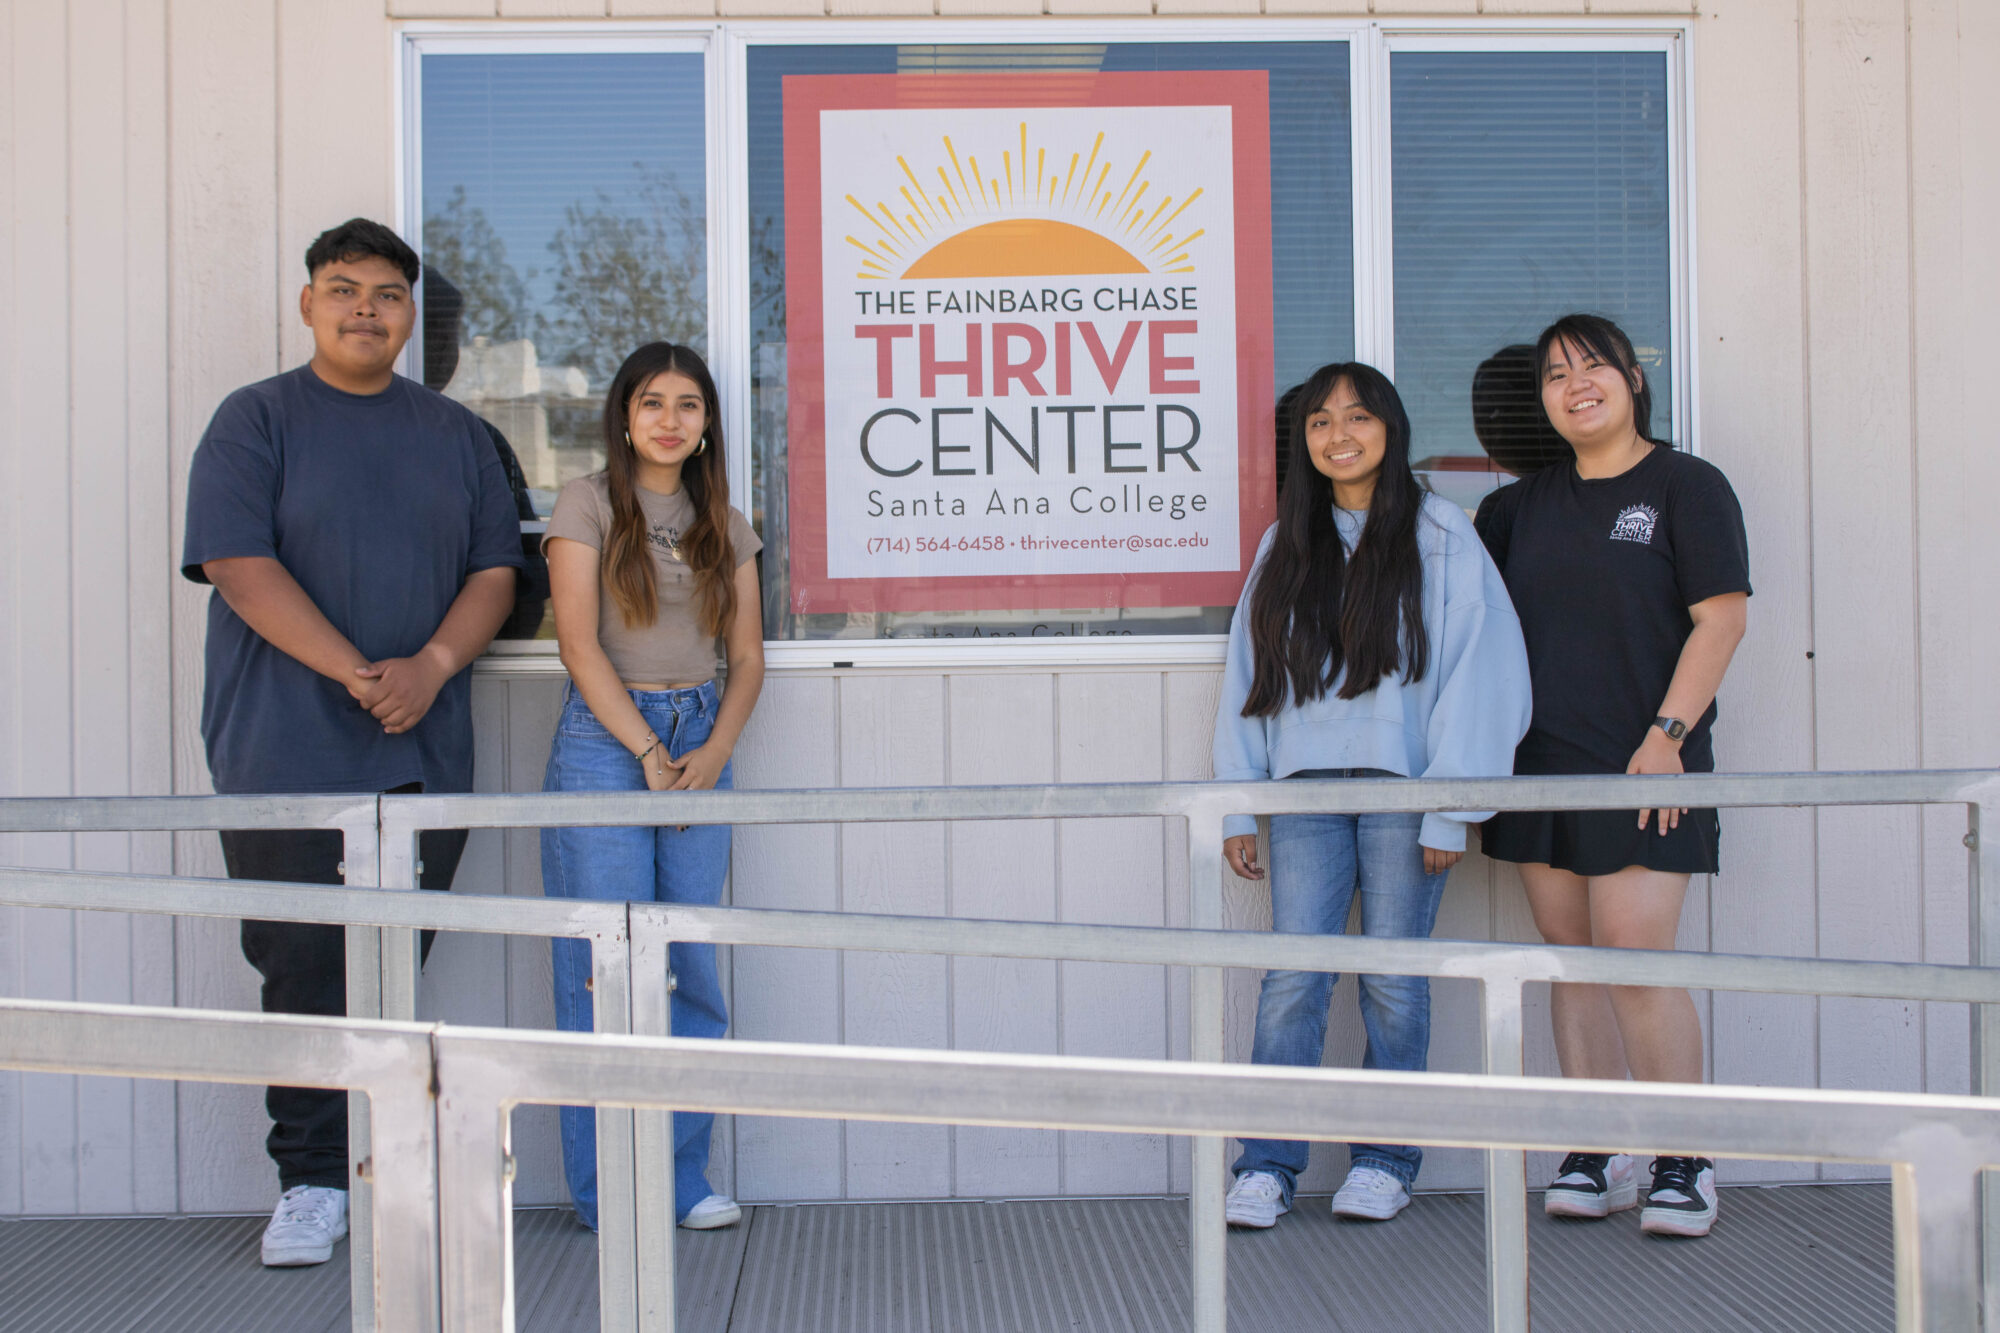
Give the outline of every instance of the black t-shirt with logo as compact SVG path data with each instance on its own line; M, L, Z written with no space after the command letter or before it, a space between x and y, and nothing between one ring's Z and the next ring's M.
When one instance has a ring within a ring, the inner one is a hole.
M1658 445L1635 466L1614 477L1584 480L1567 461L1494 492L1481 507L1476 526L1504 577L1521 622L1531 667L1534 706L1530 729L1516 752L1517 774L1622 772L1658 714L1692 625L1688 607L1716 595L1750 591L1746 532L1737 498L1721 471L1704 460ZM1710 732L1717 710L1713 703L1684 739L1680 759L1690 773L1714 768Z

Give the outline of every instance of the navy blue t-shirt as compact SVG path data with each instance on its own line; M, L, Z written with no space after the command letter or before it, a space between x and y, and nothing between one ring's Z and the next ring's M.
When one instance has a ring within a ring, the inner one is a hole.
M370 661L414 655L431 639L470 574L483 569L523 564L518 519L501 463L477 417L459 404L399 376L379 395L355 395L333 388L304 366L231 393L217 410L191 462L182 574L203 584L205 561L239 557L275 557L331 623ZM407 732L391 735L342 688L262 639L216 593L209 602L202 728L215 789L223 793L379 791L414 782L435 793L470 790L472 773L469 671L447 680L424 719Z

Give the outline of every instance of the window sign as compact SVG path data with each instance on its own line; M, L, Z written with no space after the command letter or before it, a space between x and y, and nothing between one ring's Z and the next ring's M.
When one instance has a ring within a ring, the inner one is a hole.
M1354 302L1349 45L1336 41L750 46L746 63L752 494L768 554L763 566L767 638L789 640L1220 634L1270 512L1284 449L1273 422L1282 394L1319 364L1353 355ZM967 360L971 325L979 326L979 384L944 363ZM877 348L889 359L889 396L879 396Z
M789 76L785 81L791 514L789 553L793 613L1206 605L1233 601L1273 510L1268 79L1261 70L1190 73L996 74L974 81L923 74Z

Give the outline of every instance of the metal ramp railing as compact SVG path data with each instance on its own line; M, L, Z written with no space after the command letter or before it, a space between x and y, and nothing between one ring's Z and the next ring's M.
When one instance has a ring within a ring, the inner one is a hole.
M430 828L613 826L658 822L669 799L674 823L767 823L1144 816L1182 816L1189 825L1192 930L526 900L46 871L0 870L0 903L347 923L350 1015L414 1015L417 928L591 938L599 1036L667 1033L671 988L665 950L670 940L1170 964L1190 967L1191 1053L1196 1067L1221 1062L1223 967L1282 967L1467 977L1481 982L1486 1075L1517 1078L1521 1070L1521 987L1528 981L1586 981L1968 1002L1974 1009L1974 1091L1996 1087L2000 1054L1991 1023L2000 1010L2000 974L1978 967L1655 953L1444 941L1394 941L1220 932L1221 820L1225 814L1436 809L1610 809L1657 805L1959 804L1968 807L1973 959L2000 957L2000 909L1982 902L2000 883L1978 836L1984 811L2000 793L2000 773L1979 771L1423 781L1405 779L819 791L343 797L102 798L0 801L0 831L338 826L346 836L348 883L414 889L417 833ZM1733 1138L1555 1135L1555 1142L1463 1133L1427 1140L1406 1121L1342 1121L1334 1133L1307 1132L1325 1116L1270 1128L1151 1128L1195 1135L1191 1236L1195 1327L1221 1330L1224 1316L1222 1135L1250 1132L1289 1137L1366 1137L1490 1146L1487 1174L1487 1269L1493 1328L1527 1328L1525 1147L1676 1142L1764 1157L1845 1158L1859 1140L1815 1143L1807 1102L1761 1101L1761 1092L1691 1088L1675 1095L1787 1111L1814 1150L1742 1149ZM663 1101L632 1098L639 1111L600 1110L600 1288L606 1328L672 1328L671 1165ZM1967 1308L1943 1272L1946 1235L1912 1219L1945 1177L1968 1166L1941 1150L1881 1139L1853 1159L1897 1162L1899 1322L1908 1327L1972 1327L1955 1319L1995 1283L2000 1227L1986 1226ZM354 1192L354 1321L365 1328L381 1294L412 1275L374 1271L383 1237L369 1247L373 1188L365 1174ZM362 1170L371 1162L369 1112L357 1097L352 1158ZM617 1106L618 1098L493 1091L479 1096ZM1037 1057L954 1057L997 1061L1019 1078ZM1591 1085L1524 1080L1543 1097ZM1876 1110L1930 1106L1931 1098L1870 1102ZM2000 1217L1991 1180L1982 1182L1984 1214ZM944 1118L878 1113L862 1119Z
M1892 1163L1898 1329L1963 1330L1979 1326L1975 1173L2000 1163L2000 1108L1982 1098L1705 1087L985 1054L507 1031L382 1022L0 1001L0 1066L39 1071L356 1087L374 1101L378 1303L370 1310L381 1326L420 1333L514 1328L508 1110L526 1101L1166 1134L1398 1138L1420 1143L1509 1149L1657 1145L1749 1156Z

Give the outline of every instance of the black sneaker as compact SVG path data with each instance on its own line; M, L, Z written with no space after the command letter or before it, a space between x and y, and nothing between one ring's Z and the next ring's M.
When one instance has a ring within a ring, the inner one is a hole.
M1688 1237L1708 1235L1717 1214L1717 1197L1713 1160L1703 1157L1656 1157L1652 1164L1652 1185L1641 1218L1642 1230L1647 1233Z
M1636 1175L1632 1158L1625 1154L1571 1152L1565 1158L1555 1179L1546 1190L1544 1200L1546 1215L1601 1220L1610 1213L1630 1209L1637 1205Z

